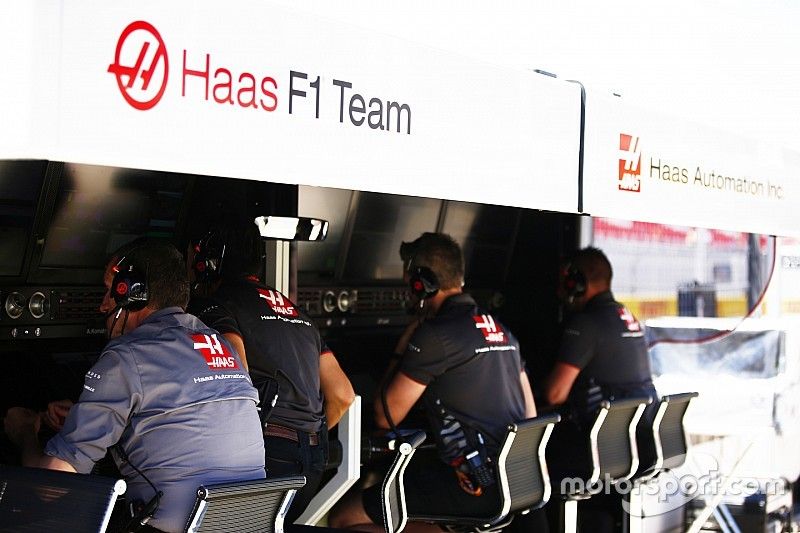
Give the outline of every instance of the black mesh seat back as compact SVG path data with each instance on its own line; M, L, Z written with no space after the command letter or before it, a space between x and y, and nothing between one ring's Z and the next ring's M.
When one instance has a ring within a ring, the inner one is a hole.
M630 437L630 426L639 404L631 401L624 401L619 404L612 402L607 415L599 431L597 443L598 449L601 480L607 476L614 480L625 477L630 473L633 457L636 450L632 449Z
M392 533L404 526L407 516L403 493L403 477L405 468L411 460L417 447L424 442L426 435L424 431L417 431L411 434L404 436L402 445L398 441L398 450L382 484L381 495L383 501L384 528L387 533Z
M394 472L393 476L387 476L384 480L384 485L381 492L383 497L388 499L388 515L386 507L384 509L384 521L385 531L390 532L397 531L404 519L405 511L402 506L402 492L399 474L399 470L406 458L398 453L395 457L390 467L389 472Z
M667 407L660 425L659 432L663 457L663 464L662 468L667 469L677 468L685 462L687 451L687 441L683 421L690 402L698 394L694 393L686 393L684 394L665 397Z
M403 494L403 487L398 478L392 487L391 498L393 502L391 506L392 510L392 514L391 518L393 526L393 531L396 531L400 528L403 521L407 516L407 510L402 502Z
M511 502L510 513L543 505L549 499L550 491L550 482L546 463L540 460L539 449L548 428L559 420L559 415L551 415L526 420L516 425L516 434L506 459L505 471L507 476Z
M554 492L560 493L564 486L562 482L565 479L576 479L589 480L593 471L593 460L589 437L589 430L577 425L574 420L567 418L555 425L546 449L546 462Z
M204 486L199 489L195 507L186 527L189 531L195 513L201 513L200 522L193 531L204 533L228 532L233 533L254 533L258 532L271 533L275 530L275 522L288 491L300 489L305 483L304 476L294 476L281 478L264 479Z
M116 486L120 492L124 491L124 483L112 478L22 467L0 466L0 532L38 533L49 531L60 531L74 533L104 531L112 508L117 497Z
M639 460L639 467L634 477L638 477L653 472L656 467L659 460L657 448L657 442L656 432L654 428L656 414L660 407L659 403L664 403L662 399L662 402L652 404L647 406L637 426L636 437L637 448ZM660 437L658 439L660 443Z

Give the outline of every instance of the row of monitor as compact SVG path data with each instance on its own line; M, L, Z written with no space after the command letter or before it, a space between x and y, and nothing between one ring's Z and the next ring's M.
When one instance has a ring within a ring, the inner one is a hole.
M51 161L0 161L0 283L99 285L101 268L110 251L140 235L163 236L182 246L190 234L191 219L214 209L252 213L312 216L330 221L329 238L324 242L297 243L298 285L303 286L342 284L391 284L402 280L402 264L399 254L400 242L412 240L427 230L448 232L464 246L469 286L496 287L503 282L513 250L519 218L519 209L424 198L302 186L295 193L296 205L285 207L282 213L259 212L275 205L273 184L163 172L53 162ZM231 198L228 206L219 205L219 198ZM235 188L247 187L247 192L236 195ZM250 204L242 210L241 198ZM208 204L210 196L218 204Z
M180 229L179 222L189 182L188 176L164 173L58 163L43 161L0 161L0 279L17 283L46 284L97 285L101 280L98 276L110 251L142 234L174 238Z

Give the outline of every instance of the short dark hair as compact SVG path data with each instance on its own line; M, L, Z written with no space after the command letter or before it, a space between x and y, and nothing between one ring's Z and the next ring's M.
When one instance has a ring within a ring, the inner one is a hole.
M112 259L118 262L123 261L139 272L144 272L148 288L148 307L156 310L175 306L185 309L189 300L189 283L185 261L183 255L169 242L157 239L147 238L140 238L124 245L112 254Z
M265 248L257 227L254 222L252 224L240 225L221 225L213 226L200 236L190 239L189 244L193 247L201 244L207 257L216 258L217 277L213 279L238 279L244 276L260 276L265 266Z
M593 247L587 247L578 251L573 258L572 263L586 277L587 281L597 283L605 283L610 287L613 274L612 266L606 255L600 249Z
M252 222L244 226L222 226L213 230L219 243L224 243L225 249L225 255L222 265L222 277L226 279L236 279L245 276L255 276L260 277L265 264L265 247L256 224Z
M463 286L465 269L463 255L460 245L448 234L427 232L407 245L404 250L401 246L401 256L408 253L410 257L409 269L423 266L431 269L437 277L440 288L445 289L459 288Z
M107 256L107 264L111 262L117 262L129 255L133 251L139 248L151 245L169 243L167 240L149 236L140 236L120 246Z

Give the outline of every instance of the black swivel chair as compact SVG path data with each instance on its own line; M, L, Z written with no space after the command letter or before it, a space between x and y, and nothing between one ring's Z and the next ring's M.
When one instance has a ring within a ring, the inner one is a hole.
M297 490L304 486L306 481L304 476L265 479L209 485L198 487L196 501L185 528L185 533L216 533L226 532L247 533L282 533L284 529L284 518Z
M565 465L562 457L555 461L558 465L554 483L563 501L560 520L562 531L577 531L577 501L587 499L597 492L603 490L606 484L630 479L638 469L639 462L636 440L636 427L650 398L642 396L601 402L588 430L571 436L581 441L580 450L584 457L572 457L569 465Z
M35 468L0 465L0 532L39 533L45 531L85 532L102 533L106 531L116 499L126 491L124 480L100 476L79 474Z
M408 516L404 492L403 476L406 468L414 454L418 446L424 442L426 435L424 431L416 431L399 438L394 438L388 441L387 448L396 452L394 459L382 483L381 494L384 528L387 533L398 533L403 530L408 520Z
M637 426L646 406L651 403L651 399L647 397L634 397L606 402L608 413L597 435L597 445L602 481L609 479L613 482L630 479L637 471L639 467L639 459L636 434Z
M689 446L688 436L685 431L684 422L685 415L692 400L699 395L695 392L690 392L665 396L659 401L652 424L640 438L640 448L642 438L652 442L653 457L641 465L635 477L638 480L645 481L654 477L663 471L680 467L685 461Z
M636 475L634 488L629 497L629 512L628 531L632 533L643 531L644 526L643 521L645 517L640 491L642 486L655 479L661 473L682 466L686 459L689 447L689 442L684 423L685 415L692 400L698 396L697 391L665 396L660 401L650 429L643 437L652 440L654 453L652 460L642 467Z
M560 419L559 415L554 414L534 418L510 425L501 446L496 467L497 480L502 497L496 514L488 517L426 516L414 516L415 520L441 524L455 531L468 531L481 532L498 531L508 524L516 513L525 513L542 506L549 500L551 493L550 480L545 457L545 450L554 426Z
M661 403L666 405L662 413L658 427L660 449L657 451L660 459L658 467L659 471L674 469L684 464L689 447L689 441L684 424L685 415L692 400L698 396L697 392L686 393L664 396Z

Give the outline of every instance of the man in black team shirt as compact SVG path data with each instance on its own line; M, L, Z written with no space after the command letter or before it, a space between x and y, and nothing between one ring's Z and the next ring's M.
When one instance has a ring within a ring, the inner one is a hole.
M625 306L615 300L611 290L612 266L602 250L590 247L579 250L562 274L561 296L573 314L567 321L555 366L545 383L544 395L548 403L554 406L564 405L572 417L557 426L549 447L548 459L554 472L568 471L583 454L578 451L589 421L601 399L647 396L653 401L646 409L637 430L641 437L655 413L658 397L651 378L650 362L642 326ZM592 498L591 520L595 531L611 531L617 529L622 516L621 499L617 494L604 498ZM643 447L651 444L651 439L640 438L641 455L655 453Z
M486 516L496 511L499 496L497 484L479 483L478 463L488 467L496 458L499 443L509 423L535 416L535 406L516 340L493 316L478 307L472 297L462 291L464 276L463 257L459 245L448 235L427 233L413 243L413 257L408 268L412 290L428 309L426 317L413 332L393 375L387 380L383 399L377 394L374 408L377 426L387 429L403 420L417 400L422 399L436 444L436 450L419 450L405 472L404 485L409 517L429 515ZM382 517L379 484L349 495L331 512L330 523L333 527L381 532ZM479 452L471 470L464 456ZM415 523L411 528L422 529L426 524Z
M263 419L267 418L264 430L267 477L305 475L308 483L297 493L286 521L291 524L303 512L319 486L328 457L327 431L337 423L354 399L352 386L311 320L285 295L261 282L258 277L264 262L264 245L254 224L246 228L221 228L211 232L189 248L187 259L196 287L188 310L225 336L239 353L260 393Z
M545 398L551 406L569 403L578 414L584 409L589 389L597 387L604 398L616 397L649 396L656 402L657 396L652 382L650 364L643 328L627 308L615 300L611 290L612 266L601 250L592 247L580 250L563 272L563 296L570 308L575 311L566 324L556 364L545 384Z

